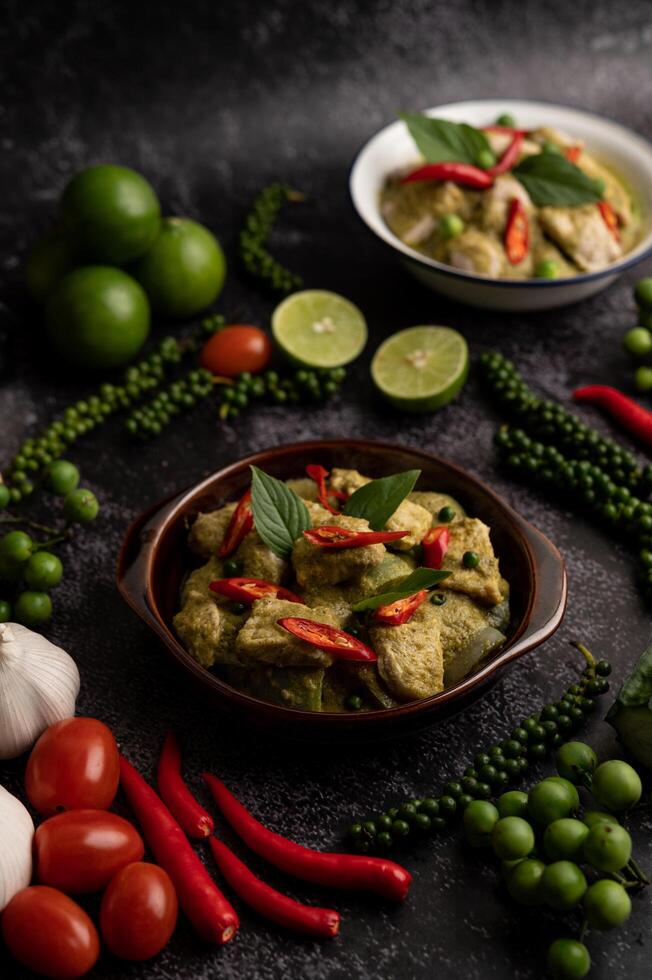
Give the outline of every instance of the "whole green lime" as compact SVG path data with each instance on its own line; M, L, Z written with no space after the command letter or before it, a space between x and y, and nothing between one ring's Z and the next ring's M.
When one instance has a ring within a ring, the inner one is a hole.
M76 175L65 188L61 202L61 209L64 225L72 235L84 260L119 265L135 260L148 249L156 237L160 224L160 204L152 187L144 177L132 169L115 165L100 165L87 168Z
M43 302L62 277L74 267L75 261L74 249L69 239L61 233L51 235L41 240L30 253L26 261L25 272L26 283L30 293L37 302Z
M132 271L147 293L154 311L165 316L176 317L191 316L206 308L216 299L223 285L226 272L225 257L218 241L208 229L191 219L171 217L163 220L159 234L151 247L134 266Z
M46 326L53 345L62 358L75 365L97 369L108 369L118 367L130 361L138 352L149 334L150 314L147 298L140 285L130 276L118 269L105 266L87 266L75 270L64 277L49 297L46 307Z

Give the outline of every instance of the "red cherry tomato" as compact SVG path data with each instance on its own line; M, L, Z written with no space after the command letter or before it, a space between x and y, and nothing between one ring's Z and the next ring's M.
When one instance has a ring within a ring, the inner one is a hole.
M1 925L2 935L9 950L21 964L41 975L62 980L73 980L84 975L93 967L99 956L100 946L97 930L84 910L70 898L58 890L44 886L31 886L18 893L6 907L2 915Z
M219 331L207 340L200 355L201 366L213 374L232 378L243 372L257 373L263 370L271 360L272 346L270 338L262 329L251 325L230 325Z
M115 814L99 810L85 809L66 812L48 819L37 828L34 838L35 875L39 881L68 893L77 894L99 891L106 887L117 872L128 864L141 859L144 853L144 844L136 829L125 819Z
M110 951L122 959L138 961L151 958L163 949L173 933L177 919L178 904L176 892L168 874L158 866L150 863L136 862L122 869L112 880L103 897L100 912L100 923L103 940Z
M116 794L119 780L119 756L115 739L106 725L96 719L81 717L61 721L49 727L37 741L28 760L25 779L27 796L34 807L41 815L46 817L65 810L90 808L104 811L110 807Z

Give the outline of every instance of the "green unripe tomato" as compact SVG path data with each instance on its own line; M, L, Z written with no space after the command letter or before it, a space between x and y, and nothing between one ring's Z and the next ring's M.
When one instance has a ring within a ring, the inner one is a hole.
M475 800L465 808L463 815L463 823L467 841L474 847L487 847L491 845L493 829L499 819L499 812L493 804L485 800Z
M555 757L556 765L559 776L574 784L582 784L584 775L594 771L598 763L597 756L591 747L585 743L577 741L569 741L560 746Z
M607 879L602 879L590 885L584 897L584 911L589 924L593 928L604 930L612 928L621 924L631 915L631 900L626 890L618 882Z
M80 474L78 468L72 463L63 459L56 459L48 467L46 471L46 484L51 491L59 495L64 495L77 488L80 478Z
M652 332L648 329L642 326L637 326L627 331L623 339L623 346L626 352L636 359L640 359L646 357L652 350Z
M10 502L11 498L10 490L5 484L0 482L0 511L6 508Z
M642 791L642 783L636 771L626 762L619 760L610 760L597 767L593 776L592 791L596 800L608 809L618 813L629 809L639 801Z
M439 226L440 233L444 238L449 239L456 237L464 231L465 225L463 220L458 214L451 214L445 215L440 219Z
M10 622L12 614L12 609L10 603L5 600L0 600L0 623Z
M517 816L522 817L527 814L528 798L528 794L521 791L513 790L502 794L499 798L496 804L500 817Z
M546 827L543 838L543 844L546 854L552 861L565 860L576 860L581 854L583 844L589 833L589 828L582 821L572 818L563 818L552 822Z
M576 806L573 796L568 791L566 787L549 779L536 784L530 791L528 802L528 812L534 823L541 827L544 827L556 820L571 816Z
M637 303L646 310L652 310L652 277L642 278L636 285L634 292L635 298Z
M552 980L582 980L589 972L591 965L591 960L589 952L586 946L577 940L562 938L553 942L548 951L546 964L548 973Z
M48 621L52 613L52 603L50 598L46 593L38 591L23 591L16 600L14 610L17 622L28 627L38 626Z
M627 865L631 857L632 847L631 837L625 828L617 824L601 822L591 828L583 845L583 852L585 860L597 870L605 872L617 872Z
M587 885L586 879L580 867L572 862L563 860L552 863L546 867L541 879L541 894L544 902L552 908L561 911L565 911L575 907L581 900L586 891Z
M512 898L521 904L528 906L534 906L541 903L540 884L545 868L545 863L535 859L526 859L518 862L510 872L507 878L507 888Z
M19 530L8 532L0 541L0 555L7 563L16 565L26 562L33 552L34 543L28 534Z
M648 392L652 390L652 367L646 366L639 366L635 372L634 379L635 386L639 392Z
M92 521L96 518L99 511L99 504L96 497L89 489L79 488L69 492L64 499L64 515L67 521L74 523L88 523Z
M551 259L545 259L547 260L542 260L537 263L534 270L534 277L544 279L556 279L559 275L559 267L557 262Z
M28 560L25 566L23 576L25 583L29 589L37 591L48 591L59 583L62 577L63 571L62 563L56 555L42 550L33 554Z
M520 816L508 816L498 820L492 831L492 844L495 854L503 860L514 860L527 857L534 848L535 840L534 832L530 824Z
M591 828L599 823L609 823L619 825L619 820L611 814L600 811L592 810L585 812L582 818L587 827Z

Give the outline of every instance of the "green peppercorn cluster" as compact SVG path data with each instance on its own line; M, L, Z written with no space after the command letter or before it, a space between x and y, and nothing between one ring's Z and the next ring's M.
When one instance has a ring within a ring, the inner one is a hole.
M220 418L225 419L235 418L254 401L266 400L274 404L285 404L294 405L320 402L335 394L346 377L346 370L342 367L333 369L298 369L284 376L275 370L269 370L260 375L252 375L247 372L240 373L232 385L223 385L220 390Z
M200 401L208 396L213 391L213 381L211 373L203 369L193 369L184 376L174 381L166 388L162 389L148 402L135 408L125 421L125 428L130 436L145 440L158 436L162 431L176 416L191 409Z
M568 735L581 727L586 717L595 707L595 699L609 689L608 677L612 668L606 660L596 662L590 658L579 681L570 685L558 701L546 705L540 712L522 720L505 740L479 753L459 777L447 782L440 796L413 799L391 807L376 817L363 822L356 822L349 827L347 836L355 850L363 853L388 851L401 839L438 834L446 830L473 799L488 799L503 792L508 786L520 779L533 763L543 760L563 743Z
M568 459L557 448L532 439L524 430L503 427L496 433L495 440L502 463L517 477L557 496L586 515L590 515L603 525L631 542L638 555L642 588L646 598L652 602L652 503L635 496L627 486L619 485L603 469L586 459Z
M241 260L247 273L275 291L288 293L300 288L302 284L302 278L284 267L271 254L268 249L269 237L280 210L284 203L290 200L301 200L303 196L282 184L272 184L261 191L255 199L250 212L247 216L239 237L239 249Z
M480 366L485 387L495 401L508 413L509 417L532 437L548 445L555 446L567 456L577 460L591 462L607 474L614 483L648 497L652 487L652 464L639 470L634 454L594 430L563 406L553 401L538 398L526 384L512 362L497 352L487 352L480 357Z

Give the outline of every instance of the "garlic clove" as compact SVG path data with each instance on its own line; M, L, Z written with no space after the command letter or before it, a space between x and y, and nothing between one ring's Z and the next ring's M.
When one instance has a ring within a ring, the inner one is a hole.
M18 799L0 785L0 913L14 896L29 885L32 874L32 840L34 833L34 826L28 811Z
M15 623L2 623L0 627L0 759L14 758L29 749L46 728L57 721L74 716L76 699L79 693L80 679L76 664L66 652L41 635Z

